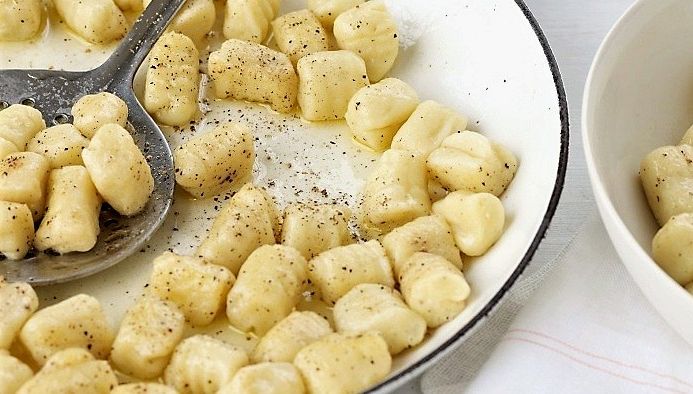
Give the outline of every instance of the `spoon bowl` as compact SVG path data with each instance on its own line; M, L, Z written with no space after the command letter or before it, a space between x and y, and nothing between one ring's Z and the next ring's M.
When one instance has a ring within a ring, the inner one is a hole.
M113 266L139 250L162 224L171 206L175 183L172 155L168 144L161 130L144 109L137 99L133 90L133 81L136 72L170 21L182 5L184 0L154 0L135 23L120 45L104 64L93 70L84 72L74 72L47 70L0 70L0 110L12 104L25 104L40 110L48 125L71 123L70 109L82 96L106 91L114 94L126 102L128 109L128 128L151 168L154 179L154 191L149 201L141 213L131 217L120 216L107 206L100 215L101 232L94 248L87 252L59 255L48 253L36 253L17 261L7 260L0 262L0 274L10 281L24 281L36 286L56 284L88 276Z

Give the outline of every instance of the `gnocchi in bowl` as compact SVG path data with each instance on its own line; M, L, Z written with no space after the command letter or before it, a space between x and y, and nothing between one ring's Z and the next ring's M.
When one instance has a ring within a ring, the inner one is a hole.
M142 251L116 267L82 281L37 289L36 297L27 296L30 313L19 313L13 323L8 356L40 371L24 387L42 387L53 376L74 376L89 371L101 377L94 390L118 382L123 393L140 388L186 392L228 392L260 385L299 392L390 391L466 338L494 308L531 259L555 210L562 185L567 157L567 112L560 77L545 39L524 4L509 1L492 5L478 1L422 3L415 1L334 2L268 1L219 3L212 34L193 34L173 25L135 81L146 107L165 129L175 154L178 189L172 213L163 227ZM40 66L91 68L106 56L109 49L73 39L64 44L66 51ZM32 43L0 44L23 51L0 61L23 65L59 37L76 37L63 26L55 25ZM461 18L481 34L455 36ZM91 334L83 338L69 329L69 321L85 325ZM55 317L71 314L67 327ZM120 3L126 19L135 11ZM15 290L16 284L4 284L8 294ZM331 4L340 15L331 20Z

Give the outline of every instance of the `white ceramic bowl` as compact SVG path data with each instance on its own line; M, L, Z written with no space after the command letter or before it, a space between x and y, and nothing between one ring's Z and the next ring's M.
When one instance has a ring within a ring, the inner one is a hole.
M566 99L557 67L546 40L526 6L519 0L386 0L399 25L403 49L392 74L414 86L422 99L433 99L450 106L469 116L471 129L479 131L505 145L519 157L520 167L516 178L502 198L508 215L506 233L487 255L466 265L465 273L473 289L467 308L460 316L437 330L419 347L396 358L391 375L375 391L390 391L422 371L469 336L471 330L484 330L483 323L524 270L542 239L555 210L562 188L568 153L568 120ZM252 104L211 100L204 104L209 113L194 129L169 133L174 146L195 133L205 132L213 128L215 120L251 118L258 141L254 182L268 188L281 205L295 200L326 199L310 190L326 190L330 197L347 195L350 200L358 193L378 156L355 147L344 123L308 124L296 118L269 113L265 108ZM143 252L100 274L75 282L39 289L43 307L80 292L97 296L115 326L148 280L152 259L169 247L182 254L191 253L209 226L216 202L210 201L191 201L178 194L171 215ZM29 46L0 43L0 67L49 67L83 69L95 66L108 55L109 48L85 48L81 42L66 37L60 26L51 26L54 32ZM284 11L305 7L305 0L286 0L283 4ZM292 163L290 167L276 163Z
M636 2L611 31L597 54L586 86L583 107L583 136L588 166L597 203L605 226L624 264L645 295L667 322L689 342L693 345L693 297L666 274L650 257L652 239L658 228L648 206L638 178L639 164L647 153L660 146L677 144L693 121L693 2L689 0L641 0Z

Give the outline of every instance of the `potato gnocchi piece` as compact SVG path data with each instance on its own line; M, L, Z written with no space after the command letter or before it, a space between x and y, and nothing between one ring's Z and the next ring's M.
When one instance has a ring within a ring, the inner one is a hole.
M150 61L146 76L146 82L144 92L144 105L147 111L160 123L170 126L182 126L188 124L198 111L199 73L199 54L193 41L185 35L174 32L170 32L163 35L154 46L150 54Z
M223 34L228 39L236 39L258 43L263 42L269 33L270 23L279 14L280 0L227 0L225 17L223 27Z
M504 207L499 199L490 193L474 193L463 191L459 191L450 194L444 199L433 205L433 212L446 220L452 229L452 233L458 248L467 256L480 256L486 253L498 240L504 231L505 219Z
M13 202L27 205L31 212L34 221L38 221L43 217L45 209L47 184L50 172L50 166L48 160L41 155L31 152L12 153L0 161L0 200L9 202Z
M399 276L400 289L407 304L413 310L425 319L429 328L435 328L455 318L466 307L466 303L471 291L468 283L460 270L442 257L427 253L420 252L413 255L408 261Z
M60 254L64 254L72 252L85 252L91 250L96 243L99 232L99 217L101 206L101 200L86 168L82 166L70 166L54 170L50 174L48 197L48 210L37 231L34 245L38 250L43 251L50 249Z
M442 105L434 101L429 100L421 103L396 133L391 146L393 149L408 150L427 157L433 151L438 148L445 139L454 133L460 133L466 130L468 119L461 115L451 108Z
M248 357L243 350L219 340L205 335L197 335L186 339L178 345L164 374L164 380L168 385L172 386L182 394L213 394L232 379L233 375L240 369L249 363Z
M34 290L29 284L21 282L13 283L7 283L1 275L0 278L0 316L3 316L0 320L0 353L5 349L9 349L15 338L20 331L23 325L38 308L39 302L38 298Z
M431 203L427 188L427 176L424 157L406 151L390 149L385 152L368 179L363 194L363 204L362 209L363 215L362 224L366 232L372 235L382 235L419 217L429 215L431 211Z
M11 260L18 260L24 258L32 246L35 235L34 230L34 223L31 211L25 204L16 203L12 202L0 201L0 254ZM0 340L0 348L2 348L2 340Z
M308 262L308 275L311 281L320 291L323 300L331 305L358 284L367 283L381 284L393 288L395 284L391 266L384 249L378 241L373 240L362 244L356 244L334 248L323 253Z
M83 161L81 156L83 149L88 146L89 140L82 135L77 128L70 124L64 124L45 129L37 134L27 145L27 151L33 152L45 156L49 161L51 168L57 169L66 166L73 166L82 165Z
M18 394L70 393L108 394L118 384L116 376L107 361L97 360L86 350L79 348L68 348L53 355L42 369L31 379L25 383L17 393Z
M233 326L245 332L253 332L260 336L264 335L267 331L291 313L300 300L307 278L307 263L305 259L297 250L287 246L279 245L266 245L259 248L252 253L241 267L236 283L228 294L226 312L230 322Z
M343 119L347 111L349 100L358 90L370 83L367 75L364 61L351 51L328 51L314 53L303 57L298 61L297 68L299 77L298 94L298 101L305 119L312 121L334 120Z
M693 126L691 126L691 127L686 133L682 139L681 144L681 145L685 145L684 144L693 146Z
M145 297L139 301L126 312L112 346L111 361L118 370L128 375L141 379L152 379L161 375L167 365L174 350L183 337L185 325L185 317L174 304L152 297Z
M128 116L128 108L126 103L121 99L113 94L106 92L96 94L86 95L79 99L71 109L71 113L74 119L73 121L74 125L82 135L88 138L92 138L99 128L107 124L115 123L126 128Z
M106 44L119 39L126 35L128 26L127 20L121 11L116 5L113 0L91 0L87 2L82 0L54 0L53 3L58 13L68 26L76 33L84 39L91 43L98 44Z
M217 394L301 394L305 393L305 387L301 376L297 369L290 363L262 363L255 365L247 366L242 368L236 373L231 382L220 389Z
M1 160L8 156L9 154L19 152L19 149L11 142L4 138L0 137L0 160Z
M394 78L387 78L377 83L360 89L350 100L345 117L356 141L363 144L376 151L383 151L389 148L395 135L399 129L407 120L418 106L419 102L417 94L409 85L402 81Z
M189 140L175 150L174 155L176 182L190 194L199 199L213 197L232 188L245 179L251 174L255 158L255 153L253 136L247 126L239 123L225 123L212 131Z
M166 252L154 260L150 283L153 294L164 300L170 301L177 306L191 324L197 326L204 326L211 323L223 305L226 296L234 281L234 275L224 267L208 264L198 257L180 256L170 252Z
M441 146L430 154L427 161L429 172L433 179L439 182L449 190L465 190L480 193L490 193L499 197L507 188L514 178L518 165L517 160L511 152L497 143L493 143L480 134L469 131L451 135L444 140Z
M36 362L40 365L44 365L50 357L62 350L70 348L77 348L88 349L93 356L100 359L105 359L109 355L114 335L98 300L88 295L80 294L38 311L25 323L20 332L19 338Z
M18 151L24 151L28 142L39 132L47 127L40 111L29 106L16 104L0 111L0 137L14 144Z
M43 4L41 0L14 0L12 1L4 1L0 2L0 41L21 41L30 39L37 35L41 29L43 13Z
M120 385L113 389L109 394L178 394L178 392L173 388L163 384L155 383L133 383L127 384Z
M314 14L308 10L304 9L286 14L275 19L272 23L274 38L280 50L288 56L294 65L300 58L312 53L321 52L329 50L329 40L326 32Z
M387 344L380 334L371 332L364 334L332 334L303 348L297 355L293 364L298 368L304 378L309 393L358 393L377 383L387 376L391 369L392 361Z
M348 227L348 223L350 216L349 210L332 205L293 204L286 208L283 221L281 243L296 249L308 260L327 250L350 243L351 237Z
M326 319L314 312L308 311L295 311L280 321L265 334L260 340L253 352L251 356L253 363L268 362L293 362L296 355L302 348L333 332L333 331Z
M653 256L655 260L665 272L681 285L685 285L693 281L693 210L692 212L673 216L658 232L652 242Z
M142 211L146 205L154 189L154 181L150 167L142 153L127 130L116 124L108 124L99 129L82 153L82 158L96 188L103 199L121 215L132 216Z
M383 238L382 243L393 264L395 275L399 275L408 259L416 252L425 252L438 255L446 259L461 270L463 263L450 227L443 217L438 215L432 215L418 218L392 231Z
M652 211L660 226L664 226L670 218L679 214L693 212L693 145L682 145L678 146L669 146L658 148L646 156L641 163L640 175L643 188Z
M202 243L196 253L207 262L226 267L233 273L237 275L241 266L254 250L263 245L271 245L276 243L276 234L279 230L278 212L275 203L265 191L250 184L245 184L230 200L223 208L213 223L208 236Z
M290 112L295 107L299 81L292 64L288 57L282 53L255 43L234 39L230 39L222 44L220 49L210 54L208 64L209 74L214 84L216 96L220 98L231 98L269 104L273 110L284 113Z
M11 355L5 350L0 350L0 393L4 393L9 394L17 392L24 383L30 380L33 376L33 372L30 367Z
M334 20L333 32L339 47L357 53L365 61L369 79L373 82L380 81L392 68L399 52L399 41L396 23L389 13L384 3L380 0L371 0L342 13Z
M216 18L216 10L213 0L187 0L170 24L168 30L183 34L187 36L195 42L199 44L202 40L213 28ZM144 6L147 7L152 0L143 0Z
M362 4L367 0L308 0L307 5L308 5L308 9L312 11L320 21L322 25L329 29L332 29L335 19L344 12L351 9L356 6Z
M334 308L334 317L337 330L342 333L364 334L370 332L379 332L387 342L390 353L394 355L413 347L423 341L427 328L427 324L425 320L406 305L398 291L386 286L375 284L360 284L355 287L337 301Z

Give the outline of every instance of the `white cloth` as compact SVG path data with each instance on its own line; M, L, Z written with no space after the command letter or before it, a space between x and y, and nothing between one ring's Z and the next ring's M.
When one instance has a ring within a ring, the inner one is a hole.
M505 333L499 337L497 346L479 371L477 358L485 359L486 349L475 347L476 343L468 343L450 355L423 377L421 387L423 392L432 394L459 393L464 390L471 393L499 393L514 392L551 393L555 392L568 393L601 392L608 393L693 393L693 349L660 318L630 278L612 246L597 214L593 213L572 244L558 261L556 268L548 274L538 290L523 298L543 275L540 270L528 277L514 290L504 308L518 308L525 303L518 315L499 310L500 320L492 318L482 331L495 330ZM549 272L551 263L541 268Z

